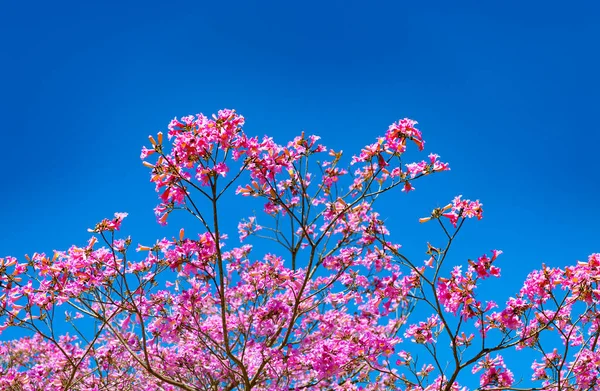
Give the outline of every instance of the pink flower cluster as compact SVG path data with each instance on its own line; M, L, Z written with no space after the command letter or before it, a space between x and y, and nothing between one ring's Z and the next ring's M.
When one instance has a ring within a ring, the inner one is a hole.
M434 343L436 342L435 338L436 334L440 334L438 330L433 330L440 327L443 328L443 325L440 325L440 320L438 316L434 314L428 318L426 322L419 322L419 324L414 324L408 327L404 335L407 338L412 338L412 341L418 343L422 344L429 343Z
M477 363L472 369L472 373L476 373L483 370L483 372L480 378L480 385L482 389L496 390L500 387L510 387L514 382L514 375L506 366L502 357L503 356L498 355L493 359L488 353L485 358Z
M492 264L501 252L497 250L492 250L492 259L484 255L479 257L477 262L469 261L469 266L467 272L463 274L461 266L457 266L452 270L450 278L440 277L438 280L436 295L446 311L456 314L460 311L461 316L466 320L479 316L497 306L493 301L489 301L484 305L476 299L475 290L479 281L491 276L500 277L500 269Z

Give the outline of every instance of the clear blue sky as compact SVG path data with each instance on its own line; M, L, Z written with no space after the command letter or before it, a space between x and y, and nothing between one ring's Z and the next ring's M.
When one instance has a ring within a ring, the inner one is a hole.
M152 210L157 201L146 170L139 162L140 146L148 144L147 135L164 129L172 117L233 107L247 118L247 133L273 135L280 143L303 130L322 136L326 146L351 152L370 142L399 117L418 119L429 150L439 153L453 170L416 185L416 193L392 195L386 212L406 249L420 255L427 239L438 237L435 227L418 224L415 220L458 194L483 200L486 218L478 224L469 224L457 246L455 264L495 248L502 249L503 287L515 292L528 271L544 263L565 266L600 250L600 230L596 215L600 193L598 105L600 101L598 5L593 2L528 1L524 2L401 2L327 1L131 2L33 2L5 1L0 12L0 119L3 171L0 198L4 217L0 229L0 256L64 249L88 239L87 227L119 210L131 213L124 227L134 235L134 242L152 240L172 233L155 225Z

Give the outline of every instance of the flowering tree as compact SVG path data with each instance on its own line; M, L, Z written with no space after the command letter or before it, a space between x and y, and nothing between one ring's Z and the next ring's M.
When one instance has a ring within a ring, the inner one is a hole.
M283 147L269 138L248 137L243 130L244 118L231 110L223 110L211 118L200 115L172 120L168 128L168 143L160 132L141 153L161 201L154 211L163 226L174 211L186 211L198 222L199 232L188 235L182 229L178 237L131 249L132 239L117 236L126 213L118 213L94 226L90 242L48 255L37 253L20 261L13 257L0 258L0 331L21 328L33 331L25 337L0 344L0 390L459 390L465 385L481 389L598 390L600 358L598 350L600 254L591 255L588 261L562 269L545 267L531 273L520 291L502 305L479 299L476 288L487 278L500 278L496 250L456 265L446 265L451 247L467 218L482 219L482 203L458 197L420 221L438 224L446 240L436 245L427 244L426 261L409 259L392 239L374 204L385 192L413 191L413 181L450 168L433 153L424 161L406 164L402 159L409 145L424 150L424 142L415 122L405 119L391 125L384 136L362 149L345 168L343 154L318 144L319 137L300 135ZM263 214L248 216L238 224L239 239L256 245L240 244L224 233L223 201L232 193L262 200ZM502 353L507 350L531 349L537 357L519 379L505 365ZM58 335L65 321L71 325L72 333ZM254 255L267 247L268 253Z

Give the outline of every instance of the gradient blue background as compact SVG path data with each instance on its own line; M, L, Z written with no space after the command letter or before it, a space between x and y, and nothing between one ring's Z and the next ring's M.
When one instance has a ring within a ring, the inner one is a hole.
M146 169L140 164L139 152L148 135L164 129L172 117L202 112L209 114L221 108L234 108L246 117L248 134L270 134L282 143L303 130L322 136L326 146L352 154L384 132L390 123L404 116L419 120L428 151L438 152L453 170L416 184L416 191L408 195L396 192L381 209L406 251L424 257L425 241L442 239L435 225L419 225L416 220L458 194L483 200L486 219L467 225L449 262L457 264L495 248L502 249L503 280L487 287L499 300L517 291L528 272L544 263L563 267L600 250L600 230L596 214L600 187L598 106L600 85L598 43L600 37L599 8L593 1L567 3L547 1L507 2L374 2L354 1L318 2L150 2L4 2L0 8L0 126L2 153L0 256L64 249L87 240L86 228L117 211L129 211L124 230L133 234L134 244L172 235L178 227L158 228L152 210L157 201Z

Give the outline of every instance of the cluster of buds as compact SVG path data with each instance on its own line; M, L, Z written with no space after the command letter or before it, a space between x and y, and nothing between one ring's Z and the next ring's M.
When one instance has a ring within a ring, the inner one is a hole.
M446 211L447 211L453 207L453 203L449 203L451 204L448 204L442 208L437 208L433 210L430 217L420 218L418 222L423 223L430 221L432 219L438 219L443 216L444 216Z

